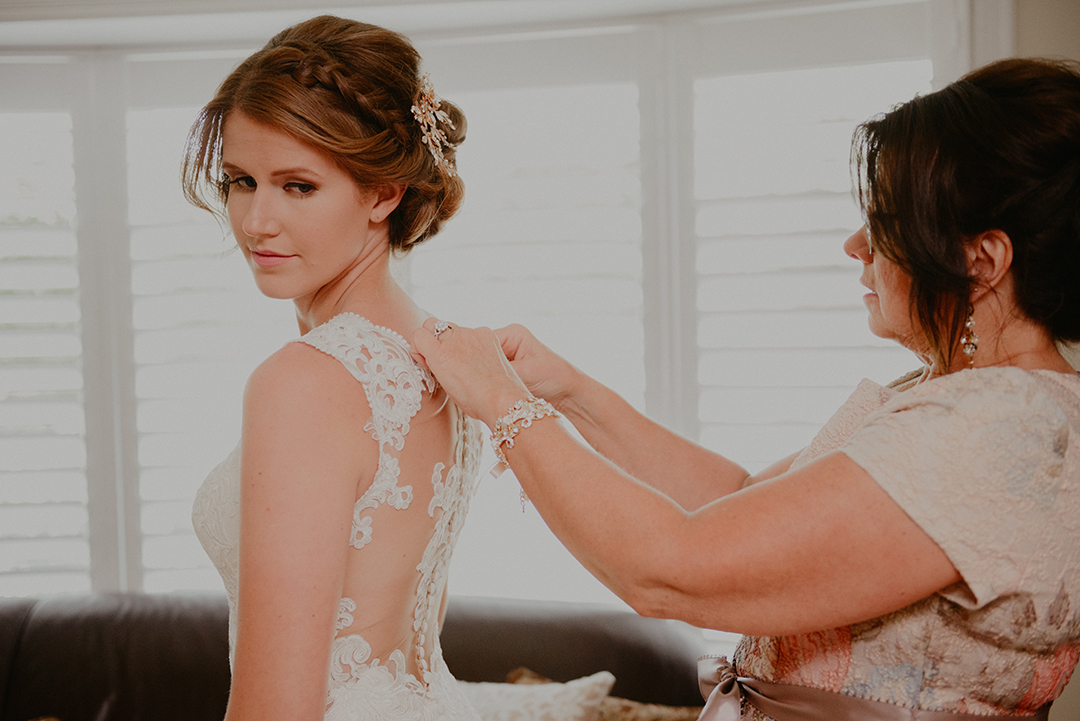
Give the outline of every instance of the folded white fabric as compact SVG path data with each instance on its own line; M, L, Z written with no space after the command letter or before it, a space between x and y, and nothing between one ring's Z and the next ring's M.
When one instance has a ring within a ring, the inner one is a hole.
M484 721L597 721L601 704L613 686L615 677L606 670L564 683L518 684L458 681L465 696Z

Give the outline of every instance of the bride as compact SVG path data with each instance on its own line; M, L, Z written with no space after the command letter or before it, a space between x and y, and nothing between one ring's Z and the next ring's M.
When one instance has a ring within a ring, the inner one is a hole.
M390 276L389 258L434 235L460 205L464 187L455 170L455 148L465 137L465 118L456 107L439 99L418 71L420 57L405 37L381 28L325 15L288 28L236 68L200 114L189 135L182 176L186 197L202 208L225 216L263 294L293 300L302 337L277 351L254 371L245 390L241 444L206 480L196 498L192 516L198 537L222 576L229 596L232 684L226 718L230 721L289 719L477 719L443 663L437 638L444 608L447 567L477 479L479 432L412 358L407 340L427 316Z

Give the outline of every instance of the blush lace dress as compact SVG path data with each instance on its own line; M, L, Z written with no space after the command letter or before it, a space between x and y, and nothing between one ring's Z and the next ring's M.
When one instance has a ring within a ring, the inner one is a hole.
M298 340L336 358L362 386L373 414L366 428L378 444L379 454L373 482L355 501L345 580L332 647L325 719L335 721L479 721L442 659L438 636L439 615L451 556L477 482L480 447L479 427L450 403L440 409L429 394L436 388L432 376L411 360L408 343L397 334L354 314L341 314ZM222 576L229 600L230 654L235 650L240 508L240 452L238 446L208 477L196 495L192 519L199 540ZM424 413L451 413L453 434L447 458L416 473L417 465L409 462L409 426L423 406Z
M866 379L791 466L795 469L832 450L840 450L865 469L946 553L964 580L925 599L886 616L850 626L784 637L743 637L734 659L739 674L773 682L805 686L914 709L983 715L1031 715L1061 693L1080 657L1080 376L1049 371L1027 371L1016 368L985 368L961 371L904 389L882 387ZM743 719L765 721L768 717L747 704Z

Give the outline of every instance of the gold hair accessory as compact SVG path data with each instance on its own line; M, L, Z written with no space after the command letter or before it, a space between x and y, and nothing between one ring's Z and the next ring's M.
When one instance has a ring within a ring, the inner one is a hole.
M411 108L412 113L422 131L422 140L435 160L436 164L451 177L456 176L456 171L443 153L443 146L452 147L445 132L437 126L440 120L451 128L456 129L447 112L441 109L441 100L435 93L429 79L429 75L425 73L421 78L420 85L420 93L416 103Z

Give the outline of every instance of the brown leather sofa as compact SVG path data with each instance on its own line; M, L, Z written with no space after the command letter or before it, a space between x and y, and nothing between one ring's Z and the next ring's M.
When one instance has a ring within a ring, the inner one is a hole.
M0 599L0 721L27 721L47 716L66 721L220 721L224 715L229 682L226 600L218 594L124 594L73 596L36 599ZM451 597L442 637L445 661L458 678L473 681L503 681L510 670L523 666L559 682L606 670L617 678L612 694L641 702L683 706L702 704L695 677L695 658L702 651L700 641L681 625L582 604Z

